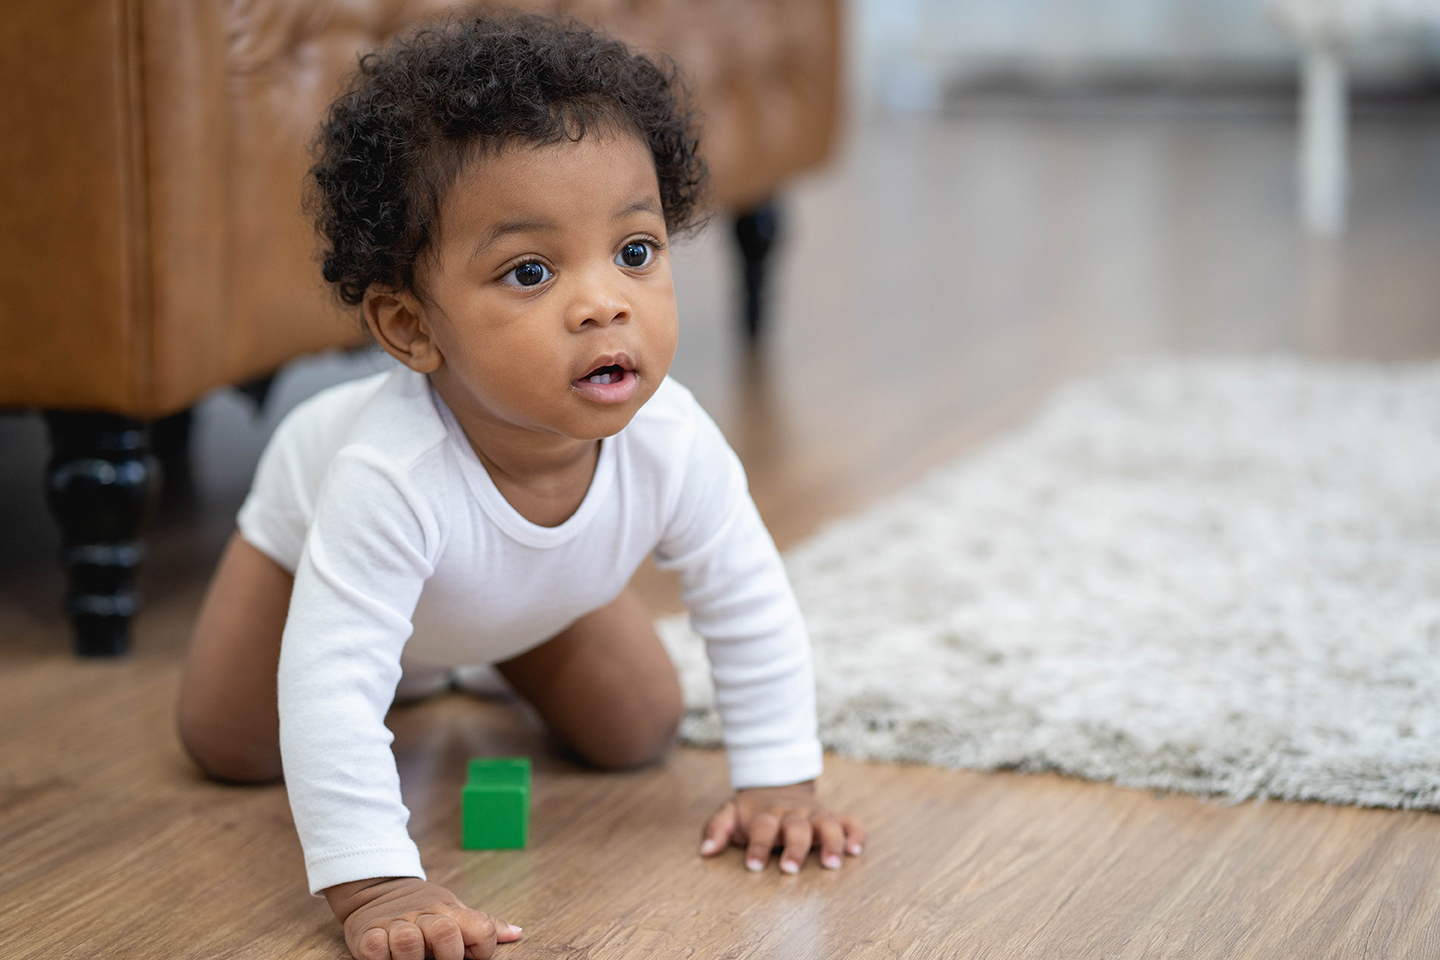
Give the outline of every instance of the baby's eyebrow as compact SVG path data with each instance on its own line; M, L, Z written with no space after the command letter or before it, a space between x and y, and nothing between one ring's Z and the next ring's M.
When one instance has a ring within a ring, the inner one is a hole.
M647 212L663 218L663 212L659 200L652 195L646 195L634 201L615 214L614 219L618 220L636 212Z
M501 221L493 226L480 237L472 251L471 258L475 259L480 257L488 248L507 235L533 231L552 231L558 228L555 224L549 221L531 220L515 220L511 221Z

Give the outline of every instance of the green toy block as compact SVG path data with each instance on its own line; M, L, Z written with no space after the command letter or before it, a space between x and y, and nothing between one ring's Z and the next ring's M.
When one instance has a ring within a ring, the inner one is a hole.
M526 757L504 757L500 758L474 758L469 761L467 782L462 790L462 848L467 849L522 849L527 843L531 789L531 760Z

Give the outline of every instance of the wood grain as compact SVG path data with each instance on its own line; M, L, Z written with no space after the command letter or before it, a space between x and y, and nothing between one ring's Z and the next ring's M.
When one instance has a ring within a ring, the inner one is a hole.
M868 851L836 873L808 867L797 877L743 871L738 849L702 862L697 853L698 827L726 788L722 756L710 751L679 749L660 767L619 776L580 770L549 752L545 738L511 705L452 694L391 713L414 834L434 879L529 932L502 955L546 957L1296 957L1427 956L1440 948L1440 819L1432 815L1287 804L1228 806L1047 776L984 774L830 760L825 792L832 803L863 816L873 831ZM6 673L0 687L6 707L0 751L8 760L0 809L6 864L0 884L0 948L15 960L100 955L143 957L329 957L344 948L324 902L305 897L303 866L282 786L243 788L205 782L187 764L169 731L178 668L167 658L84 666L48 658ZM532 846L526 851L468 852L459 850L458 799L465 757L488 754L530 754L537 762Z
M1438 150L1432 124L1357 120L1355 230L1345 243L1317 250L1293 230L1288 189L1292 130L1282 121L1114 117L988 117L859 126L842 163L792 196L774 340L764 357L748 357L730 340L729 263L720 236L703 236L677 264L686 327L676 372L714 413L747 464L755 498L782 547L1025 418L1060 381L1115 358L1152 349L1298 349L1331 356L1422 358L1440 354L1440 219L1420 185ZM679 748L658 768L603 775L569 764L516 704L451 694L391 712L412 829L434 879L527 931L499 957L888 958L1349 958L1440 956L1440 816L1418 813L1276 803L1234 806L1043 775L987 774L829 759L823 789L831 804L863 816L873 836L865 854L834 873L810 865L797 877L743 871L738 849L710 861L697 857L700 825L727 789L721 754ZM303 866L283 787L235 787L204 781L186 761L172 731L179 654L234 508L235 476L204 480L155 527L135 657L114 664L72 660L45 536L31 520L44 447L30 446L31 465L0 464L0 952L8 960L344 957L344 944L324 902L305 896ZM532 844L524 851L460 851L458 788L469 755L527 754L536 760ZM656 611L676 609L674 583L649 567L636 580Z

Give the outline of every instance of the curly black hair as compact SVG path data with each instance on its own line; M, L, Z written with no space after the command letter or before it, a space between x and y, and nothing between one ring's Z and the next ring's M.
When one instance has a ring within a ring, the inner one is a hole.
M323 274L346 304L358 305L372 283L418 293L414 269L432 241L442 200L464 164L478 153L518 142L540 145L580 139L588 128L608 127L637 134L648 146L655 165L667 229L678 234L697 224L705 175L693 122L674 64L633 53L623 44L573 20L532 15L502 14L440 21L401 36L380 51L364 55L345 92L332 103L315 143L316 161L310 171L307 204L324 244Z

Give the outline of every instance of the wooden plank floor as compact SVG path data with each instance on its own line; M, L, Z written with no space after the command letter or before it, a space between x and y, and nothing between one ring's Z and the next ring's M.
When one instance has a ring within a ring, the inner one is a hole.
M625 775L590 773L553 757L540 737L512 707L452 694L391 715L414 831L434 880L528 930L526 941L501 953L513 957L1307 957L1433 957L1440 944L1440 820L1435 815L1278 804L1227 806L1046 776L971 773L831 760L825 788L832 801L864 816L874 831L869 851L837 873L810 868L795 877L742 871L738 849L710 862L696 856L697 828L726 787L722 758L711 751L678 750L663 767ZM5 866L0 886L0 950L14 960L66 957L331 957L344 952L324 902L305 897L303 867L282 787L239 788L207 783L193 772L170 735L176 664L158 656L117 664L75 664L42 657L6 672L2 753L8 759L0 810ZM467 853L458 849L458 795L466 756L527 753L537 758L533 841L526 851Z
M1119 356L1154 349L1297 349L1324 355L1417 358L1440 356L1440 193L1433 182L1440 139L1429 116L1357 121L1355 229L1343 245L1314 247L1293 231L1289 202L1291 128L1278 119L1117 115L1085 118L991 116L859 127L839 165L794 193L774 339L764 360L746 359L727 339L728 258L718 236L701 237L678 266L686 333L676 372L715 413L748 465L756 498L783 546L1024 418L1058 382ZM621 775L592 773L565 762L514 704L449 695L391 712L412 827L434 879L527 931L499 957L889 958L1418 957L1440 955L1440 816L1279 803L1233 806L1058 778L829 761L823 788L831 803L862 815L873 832L866 854L840 871L747 874L736 850L709 862L696 856L700 823L726 791L721 755L677 748L662 767ZM155 529L135 656L117 663L78 662L68 657L48 528L35 520L43 451L33 422L0 421L9 457L0 467L0 583L0 958L338 957L346 952L325 903L305 896L302 862L282 787L236 788L203 781L185 759L171 730L180 651L255 452L225 397L202 407L195 489L166 508ZM532 845L525 851L475 853L458 850L458 790L466 756L527 753L537 761ZM674 609L674 586L650 569L637 580L656 611Z

